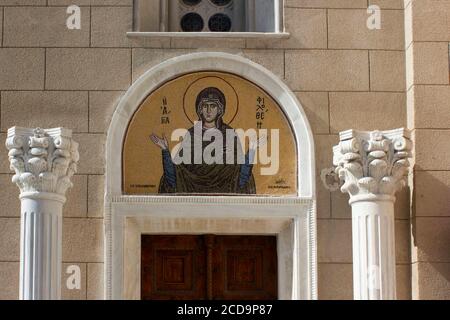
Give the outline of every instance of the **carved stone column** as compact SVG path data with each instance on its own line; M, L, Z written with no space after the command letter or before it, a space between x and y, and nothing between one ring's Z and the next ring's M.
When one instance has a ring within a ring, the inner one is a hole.
M12 180L20 188L21 210L20 261L20 299L29 300L52 299L59 299L61 290L61 259L62 237L62 207L66 200L65 195L67 189L72 186L71 177L76 171L78 158L78 143L72 140L72 131L63 128L45 129L33 129L14 127L9 129L6 142L11 168L15 173Z
M340 186L341 191L350 195L349 202L352 208L353 266L354 298L358 300L379 300L396 299L395 251L394 214L395 193L406 184L406 176L408 171L411 143L408 131L403 128L389 131L360 132L352 130L345 131L340 133L340 143L333 148L334 156L333 160L334 168L322 173L322 177L330 189L336 189Z

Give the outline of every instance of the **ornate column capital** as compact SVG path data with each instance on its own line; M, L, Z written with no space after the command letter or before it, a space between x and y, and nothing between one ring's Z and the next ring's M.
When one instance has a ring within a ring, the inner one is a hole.
M396 191L406 185L406 178L409 168L408 158L411 157L411 146L410 135L408 130L402 128L388 131L373 131L369 132L352 130L340 132L340 143L333 147L333 169L324 170L321 177L330 189L336 189L340 186L341 192L350 194L350 203L361 200L380 199L392 199Z
M19 187L21 193L21 197L28 196L36 196L50 194L57 195L55 198L63 202L65 201L65 194L67 189L72 186L71 178L77 170L77 161L79 160L78 143L73 140L71 130L63 128L44 129L38 128L34 129L18 127L13 127L8 130L6 142L6 146L9 151L10 168L15 171L12 181Z

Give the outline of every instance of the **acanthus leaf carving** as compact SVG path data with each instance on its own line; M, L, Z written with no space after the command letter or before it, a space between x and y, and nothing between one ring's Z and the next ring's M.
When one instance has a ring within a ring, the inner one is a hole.
M406 185L406 176L408 172L410 163L408 159L411 155L411 148L412 144L409 138L409 132L403 128L389 131L380 131L364 132L352 130L345 131L340 133L340 141L338 145L333 148L333 161L334 167L329 169L325 169L323 175L326 173L328 182L323 179L327 187L332 191L338 182L341 186L341 192L348 193L352 196L369 194L374 195L388 195L392 196L400 189Z
M8 136L6 140L6 146L9 151L8 155L10 163L10 167L15 173L12 180L19 187L21 192L39 192L54 193L64 196L68 188L72 187L71 178L77 171L77 163L79 159L78 144L72 139L70 130L62 128L48 129L43 129L39 128L33 129L14 127L8 130Z

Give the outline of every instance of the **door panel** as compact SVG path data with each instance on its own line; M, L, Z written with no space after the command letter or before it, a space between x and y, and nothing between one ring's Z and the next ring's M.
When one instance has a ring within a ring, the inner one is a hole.
M141 280L141 295L143 300L177 300L181 299L185 300L204 299L206 292L206 284L204 280L205 276L206 266L205 253L202 239L197 236L142 236Z
M191 235L175 236L152 236L142 235L141 294L142 299L184 299L188 300L197 299L224 300L234 299L239 300L258 300L277 299L277 270L276 237L272 236L217 236L213 235L195 236Z
M213 293L214 299L223 300L236 300L240 299L251 300L258 300L277 299L277 266L276 243L276 237L258 236L221 236L216 238L216 243L214 252Z

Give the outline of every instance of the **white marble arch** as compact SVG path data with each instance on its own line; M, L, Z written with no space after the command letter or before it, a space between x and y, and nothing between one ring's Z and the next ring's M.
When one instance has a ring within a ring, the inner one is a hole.
M289 88L275 75L263 67L243 57L226 53L214 52L202 52L178 56L151 68L132 85L120 101L113 116L107 135L106 152L105 229L105 299L140 299L140 234L203 234L207 233L224 234L268 234L277 235L278 239L279 299L317 299L317 291L315 165L313 136L305 113L301 105ZM216 197L200 196L195 197L150 195L146 196L131 196L122 194L122 153L123 143L129 121L141 103L148 95L162 84L184 74L198 71L214 71L231 73L246 79L258 85L274 98L283 110L292 128L297 143L298 175L298 193L295 197L227 196Z

